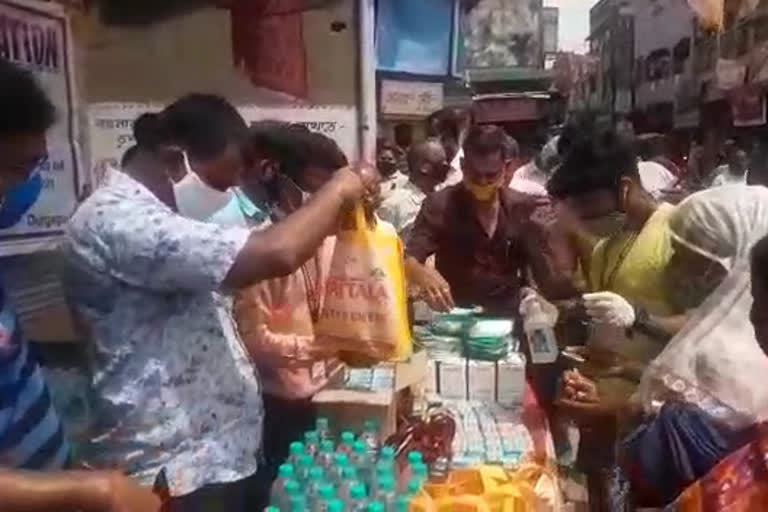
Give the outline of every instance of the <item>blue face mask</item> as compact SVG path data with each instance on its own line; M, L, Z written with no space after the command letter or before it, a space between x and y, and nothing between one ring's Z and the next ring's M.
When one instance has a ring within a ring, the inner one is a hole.
M13 187L8 190L3 198L0 207L0 229L6 229L14 226L21 220L23 216L37 201L42 191L43 185L42 177L39 173L35 173L30 179Z

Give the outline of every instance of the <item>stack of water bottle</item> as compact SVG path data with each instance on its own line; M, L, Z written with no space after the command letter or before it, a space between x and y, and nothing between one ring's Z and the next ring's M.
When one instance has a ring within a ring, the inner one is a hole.
M338 445L330 436L328 419L318 417L316 430L305 432L303 442L295 441L290 446L290 454L287 463L279 467L279 475L272 488L270 512L407 512L411 501L421 493L423 485L428 476L428 470L419 452L408 452L406 468L399 472L394 450L388 446L380 446L377 422L367 420L362 433L357 439L353 432L346 431L341 433Z

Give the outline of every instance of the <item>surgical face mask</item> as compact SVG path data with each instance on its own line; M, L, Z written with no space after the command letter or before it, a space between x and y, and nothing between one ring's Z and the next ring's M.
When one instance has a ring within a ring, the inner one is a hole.
M503 179L503 172L495 182L482 185L475 183L465 175L463 183L464 186L477 201L484 202L488 202L494 199L496 193L502 185Z
M186 173L182 179L173 185L176 202L179 213L186 217L201 221L208 221L214 214L229 204L234 198L232 191L228 190L223 192L215 189L206 183L193 171L189 162L188 155L184 151L183 156L183 163Z
M273 207L273 211L278 218L283 218L297 210L308 201L311 196L309 192L304 191L296 182L289 177L282 174L277 175L278 191L278 197Z

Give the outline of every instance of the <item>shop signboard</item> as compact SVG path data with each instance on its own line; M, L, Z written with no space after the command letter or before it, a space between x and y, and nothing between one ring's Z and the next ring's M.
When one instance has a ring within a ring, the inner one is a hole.
M81 185L78 166L75 91L72 44L69 21L62 7L56 4L33 1L11 0L0 0L0 58L10 61L30 71L45 89L57 110L56 123L47 133L48 158L39 164L28 181L12 189L4 198L0 222L0 256L27 253L54 248L63 234L67 222L76 207Z
M382 115L396 117L402 116L411 117L425 117L443 107L444 92L442 83L419 82L388 80L381 80L380 109Z
M107 182L110 169L117 168L124 152L135 143L132 132L133 121L143 113L162 110L163 104L128 103L98 103L90 105L88 116L90 159L90 181L93 188L101 186ZM355 108L342 106L324 107L290 106L282 107L264 107L252 105L239 107L240 112L248 123L266 119L276 119L287 122L303 124L310 130L320 132L335 140L351 161L357 159L357 127L356 112Z

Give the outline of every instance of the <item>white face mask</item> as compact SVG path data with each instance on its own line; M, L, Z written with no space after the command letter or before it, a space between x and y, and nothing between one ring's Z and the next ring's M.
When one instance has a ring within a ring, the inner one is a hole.
M223 192L213 188L206 183L192 170L187 154L183 152L183 161L186 173L183 179L173 185L174 193L178 210L180 214L186 217L201 221L208 221L215 213L228 205L234 198L233 192L229 190Z

